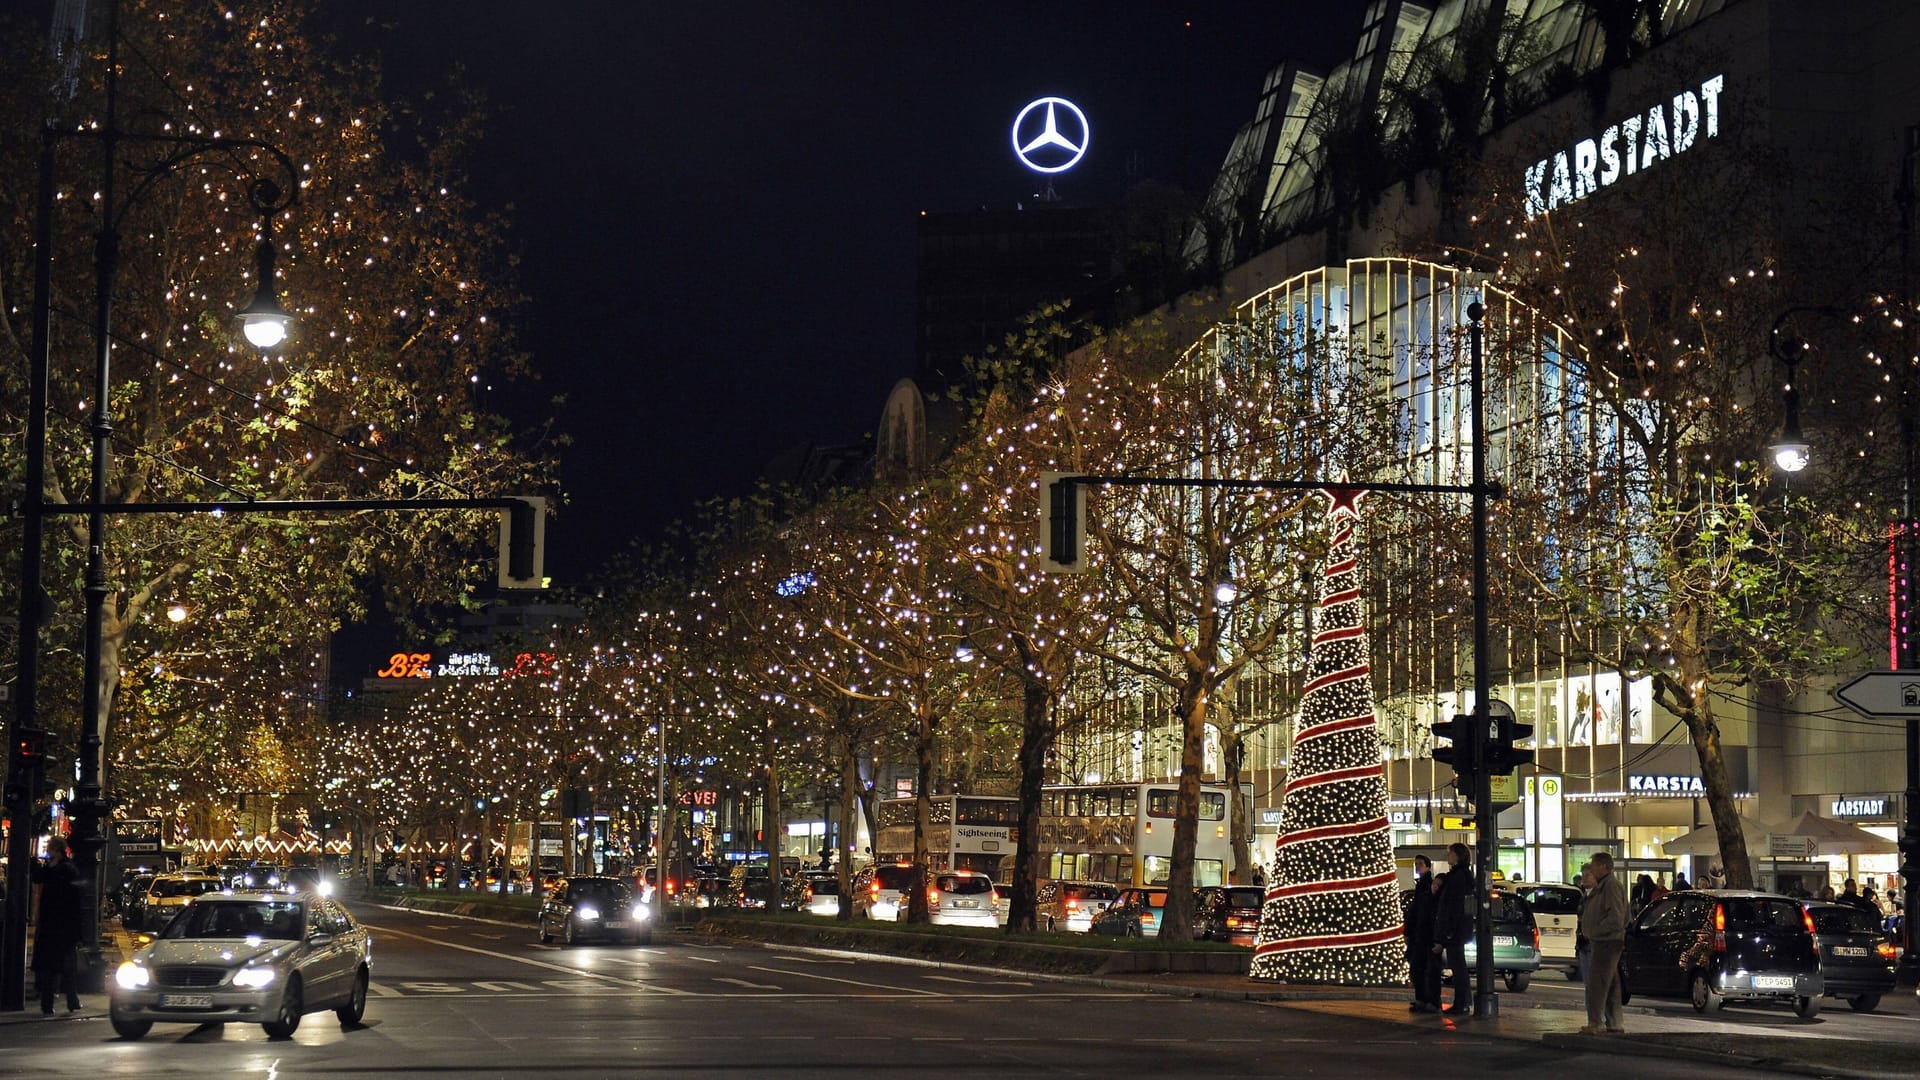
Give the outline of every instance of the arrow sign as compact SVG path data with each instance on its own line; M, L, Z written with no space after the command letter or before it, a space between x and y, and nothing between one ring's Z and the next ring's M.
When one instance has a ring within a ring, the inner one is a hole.
M1920 670L1869 671L1832 692L1835 698L1859 714L1872 718L1920 717Z

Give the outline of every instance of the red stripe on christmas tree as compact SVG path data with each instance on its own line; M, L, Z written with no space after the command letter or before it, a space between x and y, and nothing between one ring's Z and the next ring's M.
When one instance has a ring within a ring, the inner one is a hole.
M1359 490L1332 490L1328 523L1334 539L1323 572L1307 674L1285 787L1272 881L1257 933L1251 977L1343 985L1398 985L1406 982L1400 909L1387 815L1387 798L1369 669L1370 645L1362 618L1360 564L1355 545Z

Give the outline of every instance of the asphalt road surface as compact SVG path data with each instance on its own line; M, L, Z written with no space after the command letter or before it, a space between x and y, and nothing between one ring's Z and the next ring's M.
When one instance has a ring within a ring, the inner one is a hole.
M970 971L688 942L666 934L648 947L539 945L529 929L361 904L354 910L375 932L374 981L364 1025L344 1032L331 1013L309 1014L292 1040L271 1042L257 1026L158 1025L141 1041L117 1040L104 1018L0 1026L0 1073L40 1076L133 1077L588 1077L660 1074L799 1078L820 1076L1059 1077L1286 1076L1466 1078L1496 1075L1622 1075L1712 1080L1752 1074L1689 1062L1582 1054L1241 1002L1190 999Z

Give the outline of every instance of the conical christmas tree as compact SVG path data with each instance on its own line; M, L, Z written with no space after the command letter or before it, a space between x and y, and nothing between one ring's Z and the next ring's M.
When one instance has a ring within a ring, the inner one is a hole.
M1298 982L1355 985L1402 985L1409 979L1401 931L1403 924L1387 814L1387 796L1369 670L1369 643L1363 620L1354 540L1360 490L1330 490L1329 524L1334 532L1316 614L1308 672L1284 790L1275 866L1256 937L1251 977Z

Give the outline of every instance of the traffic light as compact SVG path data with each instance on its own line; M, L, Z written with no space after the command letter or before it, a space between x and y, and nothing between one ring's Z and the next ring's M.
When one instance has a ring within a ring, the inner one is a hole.
M1085 486L1075 475L1050 471L1041 473L1040 514L1041 569L1051 572L1078 573L1088 569L1084 551L1085 521Z
M537 589L545 587L544 562L544 537L547 500L543 497L517 497L513 506L502 510L498 559L498 584L500 588L519 589Z
M1493 740L1487 748L1486 759L1487 770L1490 775L1510 774L1519 766L1535 763L1534 750L1519 748L1516 744L1531 738L1534 730L1533 725L1519 723L1511 715L1498 716Z
M22 770L43 771L46 764L47 731L36 728L18 728L14 734L14 752L16 760Z
M1436 743L1431 754L1434 761L1452 766L1457 776L1470 780L1477 772L1476 763L1479 758L1475 745L1476 726L1472 715L1457 715L1433 726ZM1442 745L1439 740L1447 740L1451 745Z

